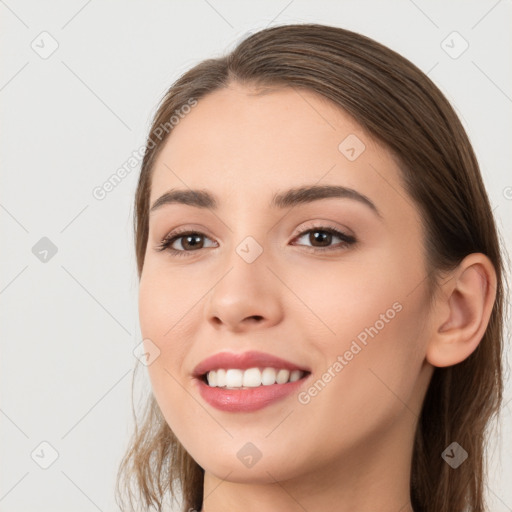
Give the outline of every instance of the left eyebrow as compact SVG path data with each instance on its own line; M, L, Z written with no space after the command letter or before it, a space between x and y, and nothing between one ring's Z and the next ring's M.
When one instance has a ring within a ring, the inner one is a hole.
M353 189L341 186L329 185L322 186L305 186L290 189L286 191L274 194L269 204L269 208L285 208L329 198L338 198L355 200L367 206L377 215L381 217L379 210L369 198ZM201 208L216 210L218 207L218 202L217 197L205 190L179 189L173 189L165 193L154 202L150 209L150 213L158 209L164 205L176 203Z

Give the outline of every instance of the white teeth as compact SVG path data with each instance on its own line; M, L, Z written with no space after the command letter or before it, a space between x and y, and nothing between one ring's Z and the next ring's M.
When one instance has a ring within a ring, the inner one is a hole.
M226 386L229 387L241 387L242 385L243 377L243 373L241 370L235 369L228 369L226 372Z
M224 369L220 369L215 372L208 372L211 373L216 373L216 381L215 385L219 387L225 387L226 385L226 370Z
M276 370L277 369L268 367L263 369L261 379L263 385L271 385L275 383L276 381Z
M276 378L276 382L279 384L283 384L287 382L289 378L290 374L289 370L284 369L280 369L277 374Z
M290 374L290 382L293 382L299 380L301 377L302 372L299 370L293 370Z
M300 370L296 370L290 371L286 369L277 369L270 367L261 368L254 367L246 370L234 369L219 369L208 372L206 376L209 387L242 388L251 388L258 387L262 385L266 386L276 384L283 384L296 381L303 377L304 372Z
M243 379L242 383L244 387L257 387L261 385L261 373L259 368L250 368L250 369L243 371Z
M216 386L217 378L217 373L215 372L209 372L207 375L208 384L209 386L214 387Z

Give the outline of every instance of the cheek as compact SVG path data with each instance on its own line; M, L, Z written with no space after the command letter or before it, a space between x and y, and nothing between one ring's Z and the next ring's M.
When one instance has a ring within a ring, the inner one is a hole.
M341 403L350 410L370 410L381 405L391 406L396 399L394 393L404 397L411 392L423 362L426 348L425 329L426 314L428 310L427 297L420 258L408 260L399 254L390 252L370 261L351 261L336 268L317 265L314 279L297 280L294 290L315 315L306 314L299 320L319 363L320 384L322 399L317 402L325 402L326 410L337 410ZM330 382L324 387L331 390L324 393L323 382Z
M190 313L198 299L190 294L179 293L181 282L172 276L168 276L164 269L152 268L150 262L144 269L139 285L139 301L138 305L141 334L145 344L156 346L158 356L147 368L155 397L165 415L164 401L179 404L181 398L180 387L177 381L183 381L183 376L179 372L182 367L182 363L189 347L184 340L190 339L190 334L185 334L185 329L191 327L186 313Z
M420 274L418 270L405 266L388 254L380 254L370 259L356 254L350 260L339 262L314 262L314 269L303 269L294 276L290 275L287 280L294 283L293 290L302 301L302 318L307 318L310 325L321 332L322 336L317 338L326 348L330 347L338 349L346 342L361 334L363 339L365 330L376 324L379 331L397 316L397 310L401 308L413 286L408 286L408 282L414 282Z
M372 267L368 266L365 271L340 272L336 280L324 278L312 281L314 287L309 298L317 297L316 312L335 333L314 339L315 348L324 364L325 371L337 376L329 380L329 376L324 374L326 379L333 383L324 397L325 410L339 410L340 405L345 410L379 414L383 415L403 406L397 396L407 399L413 389L424 359L426 347L426 332L425 325L428 308L426 287L422 283L423 275L419 266L400 264L383 259ZM321 299L329 296L329 300Z
M171 272L166 264L147 257L147 262L142 273L139 285L139 305L138 303L140 326L143 337L150 338L167 343L171 338L180 339L176 334L182 332L188 318L204 293L205 286L197 275L178 268Z
M396 297L395 293L384 292L377 294L375 289L371 300L355 304L349 300L344 303L345 310L331 320L337 336L327 335L316 339L310 353L317 353L320 363L316 377L298 398L301 429L305 432L317 432L321 424L322 438L327 441L314 449L314 453L307 454L319 463L335 453L354 449L363 441L367 447L374 440L378 440L389 427L399 421L407 423L416 420L414 412L420 409L416 402L417 382L424 358L421 315L425 311L418 297L392 302Z

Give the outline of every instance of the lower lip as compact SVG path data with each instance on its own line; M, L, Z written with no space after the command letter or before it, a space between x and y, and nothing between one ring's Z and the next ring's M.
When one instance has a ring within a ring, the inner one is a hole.
M199 391L203 399L211 405L219 410L231 412L249 412L259 410L284 398L295 392L301 387L309 375L296 381L283 384L276 384L244 389L229 389L217 387L211 387L202 380L198 378Z

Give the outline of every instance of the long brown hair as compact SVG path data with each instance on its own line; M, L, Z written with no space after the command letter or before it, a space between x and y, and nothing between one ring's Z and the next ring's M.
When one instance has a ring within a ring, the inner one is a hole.
M425 234L425 244L430 281L435 286L442 271L452 269L468 254L478 252L486 254L494 265L497 275L496 299L487 329L477 349L464 361L454 366L435 369L425 397L415 436L410 487L412 504L416 512L485 512L486 442L490 420L500 412L503 391L502 356L504 281L499 241L492 212L474 152L462 124L444 95L424 73L404 57L368 37L340 28L316 24L295 24L274 27L259 31L241 42L227 56L203 61L181 76L165 94L155 115L148 138L135 198L134 234L139 279L143 266L148 234L148 215L153 163L172 130L168 120L184 110L184 106L234 82L259 87L292 87L316 92L347 112L390 151L399 165L404 186L421 213ZM204 471L186 452L165 421L152 393L119 468L116 498L122 501L121 483L127 492L132 508L134 497L145 507L153 506L160 511L165 497L181 497L184 511L202 508ZM454 471L440 455L454 440L469 453L468 459Z

